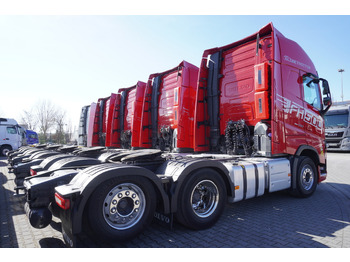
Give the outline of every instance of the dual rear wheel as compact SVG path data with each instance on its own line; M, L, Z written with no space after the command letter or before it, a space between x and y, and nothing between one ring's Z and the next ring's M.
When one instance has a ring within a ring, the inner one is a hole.
M105 241L122 241L130 239L141 233L150 222L152 221L156 207L156 192L151 182L146 178L139 176L120 176L104 182L91 195L87 212L87 217L90 229L100 238ZM185 180L180 192L178 199L178 210L175 216L179 222L188 227L194 229L204 229L210 227L218 220L222 213L226 202L226 189L224 181L218 173L213 170L208 168L195 171L186 181Z
M156 207L156 192L151 182L144 177L138 176L122 176L114 178L103 183L95 190L91 197L88 212L88 220L93 231L99 236L106 240L118 241L130 239L141 233L148 224L152 221ZM223 212L227 199L227 191L225 183L220 174L211 168L203 168L192 172L183 183L179 192L177 202L177 211L175 215L178 222L189 228L197 230L209 228L217 222ZM296 194L301 197L306 197L310 196L315 192L317 185L317 172L315 164L309 157L302 156L299 160L296 175Z

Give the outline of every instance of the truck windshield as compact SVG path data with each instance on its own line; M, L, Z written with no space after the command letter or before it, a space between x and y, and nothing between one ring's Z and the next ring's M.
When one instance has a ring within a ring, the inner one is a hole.
M348 127L348 117L349 117L348 113L342 113L344 114L339 114L325 115L325 127L328 128L344 128Z
M14 127L7 127L7 133L10 134L17 134L17 129Z
M314 81L314 79L308 76L304 75L303 78L304 100L309 104L316 108L316 109L321 110L321 99L320 94L318 81Z

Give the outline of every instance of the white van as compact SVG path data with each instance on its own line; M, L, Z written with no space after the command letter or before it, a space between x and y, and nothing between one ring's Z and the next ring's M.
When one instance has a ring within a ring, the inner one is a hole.
M22 146L23 134L21 130L21 128L18 124L16 120L7 118L0 118L0 155L6 156L6 153L12 150L15 150Z

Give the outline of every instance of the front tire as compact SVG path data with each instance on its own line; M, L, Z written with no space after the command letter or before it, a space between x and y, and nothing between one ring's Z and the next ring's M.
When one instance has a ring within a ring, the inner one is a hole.
M199 230L208 228L215 224L220 217L224 209L227 200L226 187L222 177L215 171L209 168L204 168L194 172L184 184L179 194L178 203L178 209L176 215L177 220L182 224L192 229Z
M297 168L296 187L297 193L296 191L298 197L308 197L312 195L315 191L317 186L318 181L317 170L314 162L308 157L304 156L299 159L299 163Z
M95 190L90 199L90 203L88 209L88 219L90 227L95 234L103 240L112 241L117 241L128 240L140 234L144 229L152 220L156 206L156 194L152 184L146 178L137 176L130 176L126 177L118 177L104 182Z
M2 156L7 156L7 153L11 151L13 149L9 146L5 145L1 147L0 152Z

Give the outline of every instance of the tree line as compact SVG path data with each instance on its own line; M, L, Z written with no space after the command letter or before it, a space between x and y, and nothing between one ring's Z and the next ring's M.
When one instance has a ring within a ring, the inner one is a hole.
M66 111L60 107L56 105L49 100L40 100L29 110L23 110L23 114L21 116L21 124L27 125L27 129L33 130L37 132L39 137L39 143L50 143L67 144L73 141L72 140L73 134L70 120L67 119Z

